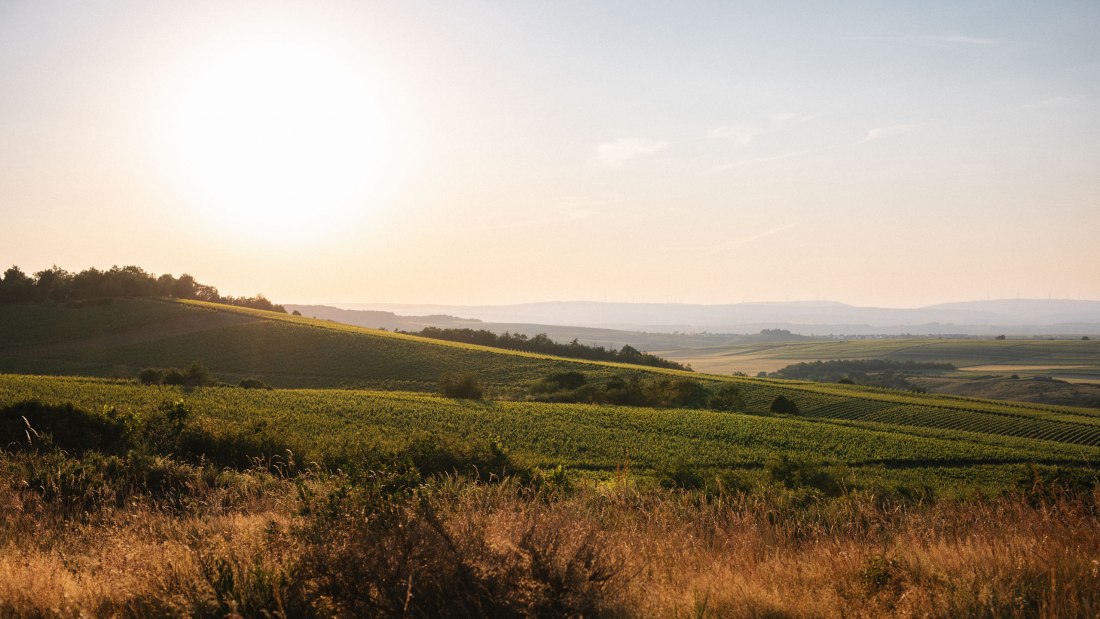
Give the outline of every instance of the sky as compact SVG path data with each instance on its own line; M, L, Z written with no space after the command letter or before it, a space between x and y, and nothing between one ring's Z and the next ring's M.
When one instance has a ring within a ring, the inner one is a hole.
M1011 297L1100 299L1100 3L1093 2L346 2L167 2L0 0L0 261L34 272L55 264L71 271L134 264L158 274L187 272L231 295L263 293L277 302L494 304L560 300L708 303L823 299L880 307L914 307L943 302Z

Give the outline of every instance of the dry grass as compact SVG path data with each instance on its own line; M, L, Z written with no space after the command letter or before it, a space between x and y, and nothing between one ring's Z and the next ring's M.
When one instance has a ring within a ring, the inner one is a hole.
M10 475L0 479L0 616L35 617L122 616L502 616L853 617L908 616L961 617L1096 617L1100 611L1100 495L1065 497L1036 504L1022 496L983 502L898 507L857 494L798 507L783 497L752 494L708 499L699 494L637 490L629 484L583 487L567 496L546 496L507 482L490 486L452 479L399 491L313 480L298 489L287 481L254 483L264 491L230 501L218 499L219 489L206 487L187 510L166 509L138 496L125 508L102 507L77 519L62 517Z

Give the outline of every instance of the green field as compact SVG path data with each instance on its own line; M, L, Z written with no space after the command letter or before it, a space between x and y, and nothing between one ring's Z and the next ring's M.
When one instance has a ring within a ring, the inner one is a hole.
M681 616L845 616L890 616L911 599L914 616L1004 616L1056 600L1051 616L1096 616L1097 475L1100 470L1100 411L814 382L715 375L562 359L437 341L273 313L197 303L118 300L87 308L0 304L0 394L0 578L0 616L77 616L443 616L465 598L469 616L497 616L485 608L520 609L504 616ZM606 389L609 384L684 385L711 395L735 386L734 411L657 407L675 400L646 400L652 407L538 402L531 386L561 371L581 372L587 389ZM144 367L183 367L196 360L207 365L221 384L198 387L143 385L135 378ZM442 373L470 371L490 386L483 400L436 396ZM742 577L757 591L803 591L800 600L732 606L743 594ZM259 377L278 389L248 388L230 385L245 376ZM794 403L798 411L771 412L779 395Z
M1005 339L960 339L892 338L881 339L828 340L741 344L704 348L673 350L656 353L679 362L689 363L697 370L718 373L744 372L753 375L761 371L772 372L791 364L821 360L878 359L906 361L951 363L962 371L989 374L1030 376L1047 376L1074 382L1100 381L1100 340Z
M4 339L0 348L0 370L14 374L84 375L114 380L9 375L0 380L0 405L31 399L100 411L107 407L146 410L183 396L213 428L266 428L321 461L371 445L406 441L419 434L438 434L461 440L497 437L539 467L561 464L596 472L627 466L650 472L679 463L709 469L753 469L773 455L786 454L867 469L880 468L947 479L977 477L1007 479L1028 463L1090 466L1100 460L1100 412L1088 409L921 394L856 386L688 373L563 359L436 341L310 319L216 305L145 300L118 300L111 304L77 309L54 306L0 305ZM739 388L746 406L740 413L525 402L526 387L549 374L565 370L580 371L593 383L615 376L654 375L686 376L711 386L729 382ZM859 357L873 348L892 358L930 360L949 346L958 359L977 350L1036 355L1038 350L1063 350L1063 356L1087 355L1089 343L972 342L899 346L898 341L795 344L781 348L790 361L812 353ZM274 391L215 388L141 387L133 379L143 367L182 367L195 360L206 364L220 381L234 382L247 375L281 388ZM456 370L473 372L490 387L491 401L460 401L433 397L441 374ZM770 414L771 402L782 394L800 409L797 415Z
M524 353L501 354L499 350L436 341L319 320L213 304L135 299L119 300L107 305L75 309L52 305L0 305L0 371L110 377L135 377L145 367L179 367L199 360L224 380L233 382L251 376L277 387L370 388L434 391L442 374L457 370L477 373L490 386L507 386L540 378L549 373L582 367L591 370L589 365ZM594 371L611 372L610 365Z
M241 432L271 436L273 443L285 444L307 461L342 462L364 451L403 446L421 436L442 436L459 441L498 439L530 465L545 467L561 464L605 476L624 466L644 475L680 464L707 470L758 469L771 457L782 455L853 468L859 478L919 480L935 487L1001 487L1026 474L1029 464L1087 466L1100 461L1100 448L1071 442L1082 426L1100 432L1100 418L1024 410L1012 422L1067 431L1045 440L980 431L948 429L960 408L935 408L931 421L890 415L839 415L833 407L803 418L690 410L520 402L455 400L417 393L343 390L248 390L230 387L189 388L139 386L131 382L106 379L0 375L0 407L35 399L50 405L71 404L86 411L113 410L140 415L181 397L198 416L198 423L215 433ZM867 408L878 413L908 404L871 398L880 405ZM819 393L820 400L826 403L829 394ZM850 410L859 401L848 400Z

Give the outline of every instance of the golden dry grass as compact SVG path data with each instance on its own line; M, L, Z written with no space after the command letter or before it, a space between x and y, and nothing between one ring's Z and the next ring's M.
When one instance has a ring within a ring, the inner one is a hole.
M637 490L629 484L584 487L567 497L535 495L510 483L489 486L450 480L419 491L431 513L401 502L394 530L370 529L367 516L321 522L314 540L307 533L312 522L290 484L275 484L246 502L206 501L184 512L161 509L138 498L130 508L99 510L78 521L61 518L8 478L0 495L0 616L37 617L118 616L349 616L363 613L333 590L309 561L331 561L331 567L399 560L369 555L410 550L404 562L378 568L408 579L409 600L448 589L437 581L445 543L474 583L499 583L491 595L507 599L508 615L570 614L583 607L589 616L690 617L1096 617L1100 611L1100 494L1035 503L1022 496L991 501L910 506L881 504L872 497L850 496L801 506L754 494L708 499L698 494ZM375 616L400 614L375 608Z

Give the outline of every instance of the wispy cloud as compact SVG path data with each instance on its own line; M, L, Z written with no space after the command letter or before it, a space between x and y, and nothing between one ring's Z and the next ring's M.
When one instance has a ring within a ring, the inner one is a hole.
M706 175L718 173L737 168L763 163L793 158L814 152L816 152L812 149L808 149L783 153L771 156L744 159L733 161L706 169L701 174Z
M596 145L591 163L597 166L617 168L632 160L653 154L666 148L667 143L655 140L640 138L623 138Z
M921 123L913 123L909 124L901 124L897 125L873 128L868 131L864 138L863 142L870 142L902 135L913 131L921 126Z
M843 40L894 43L910 45L937 46L968 46L975 47L994 46L1001 43L996 39L957 34L931 34L888 36L864 36L844 37Z
M694 252L704 256L713 256L763 239L789 230L798 226L799 222L791 222L745 236L710 245L697 245L665 248L666 251L687 252Z
M742 145L747 144L755 138L765 133L764 129L758 126L742 124L736 124L713 128L708 133L710 138L730 140Z
M791 229L799 225L796 221L765 230L758 233L724 242L711 247L706 252L707 255L712 255L751 243L780 233Z
M766 121L753 124L734 124L712 128L708 132L709 138L730 140L742 145L746 145L757 137L770 133L784 130L796 124L812 118L812 116L805 116L790 112L775 113L768 117Z

